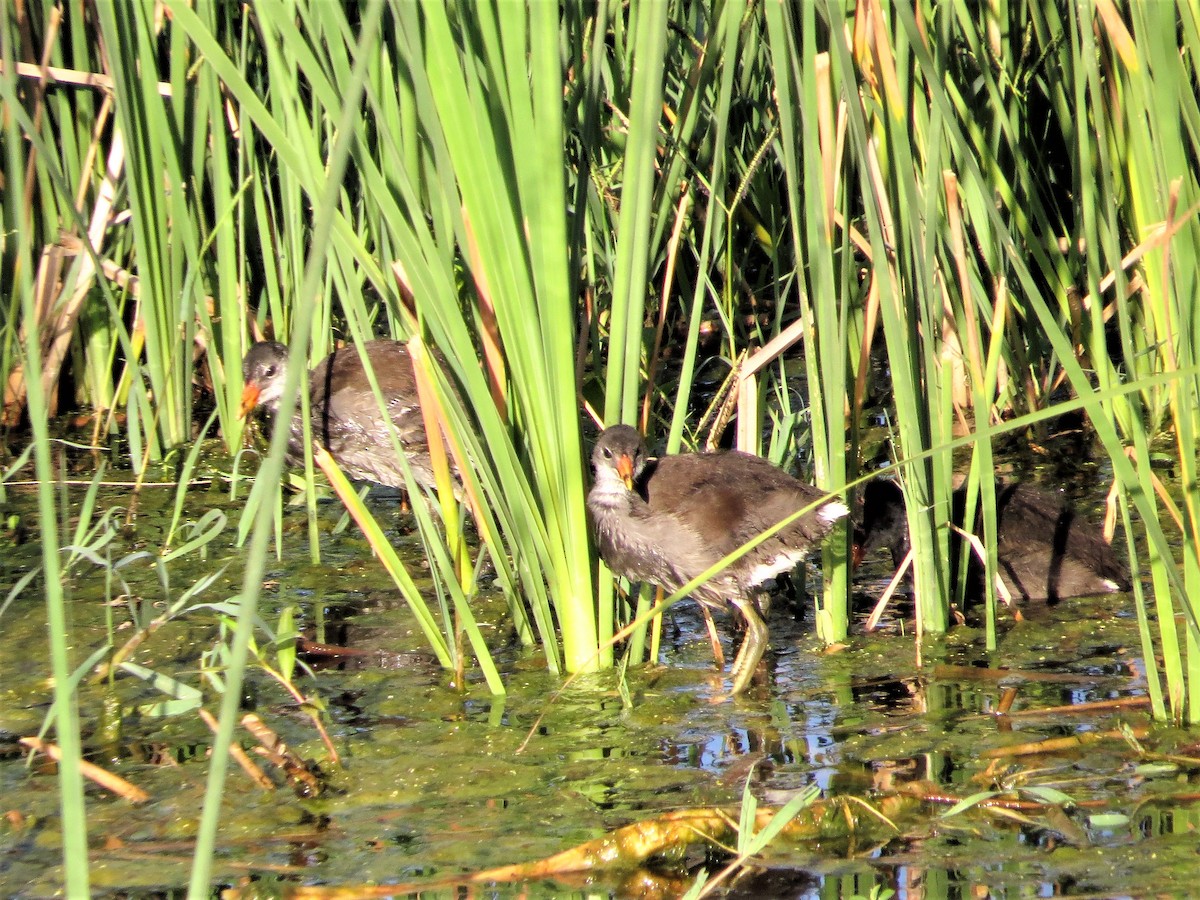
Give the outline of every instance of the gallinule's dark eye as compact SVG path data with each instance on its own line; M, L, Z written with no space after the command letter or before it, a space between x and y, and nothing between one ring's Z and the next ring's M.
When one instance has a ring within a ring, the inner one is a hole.
M607 447L603 449L603 455L605 459L612 459L612 451Z
M266 369L264 374L266 378L273 378L276 373L276 368L273 364Z

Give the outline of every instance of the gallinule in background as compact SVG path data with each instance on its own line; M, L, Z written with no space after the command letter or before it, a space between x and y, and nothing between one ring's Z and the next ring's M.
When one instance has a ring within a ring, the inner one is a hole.
M405 488L403 469L393 449L388 422L394 427L415 479L426 488L435 485L413 369L405 344L393 340L374 340L363 345L386 405L387 419L382 416L357 350L352 345L335 350L311 371L308 382L312 437L323 445L350 479L369 481L400 488ZM244 391L242 397L241 416L260 408L273 416L277 412L286 374L288 347L278 342L258 342L249 349L243 361ZM291 421L287 458L292 465L303 461L303 429L299 408Z
M824 493L793 478L762 458L736 451L681 454L650 460L639 434L630 426L618 425L603 431L591 455L596 479L587 499L601 555L614 573L673 592L749 540L822 497ZM746 688L767 646L768 632L755 598L765 582L799 563L849 510L842 502L829 501L784 528L693 591L692 596L707 607L734 606L746 621L747 632L731 670L735 695Z
M1077 516L1071 508L1052 494L1029 484L997 484L998 571L1016 601L1049 601L1126 590L1130 587L1129 572L1094 523ZM908 551L909 544L904 496L899 485L890 479L879 478L864 486L861 522L855 532L856 555L884 547L890 548L894 564L898 567ZM968 600L978 600L983 594L984 564L971 551L966 594ZM953 494L953 522L964 528L966 492L962 487ZM964 542L959 534L951 533L952 570L958 572L958 557ZM976 521L975 533L981 533L981 522Z

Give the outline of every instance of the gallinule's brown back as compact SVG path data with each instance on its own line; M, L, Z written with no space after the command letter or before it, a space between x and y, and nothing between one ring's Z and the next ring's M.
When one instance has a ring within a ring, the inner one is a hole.
M1049 601L1126 590L1130 587L1129 573L1097 525L1076 515L1061 499L1033 485L1013 483L996 485L998 572L1017 601ZM883 547L890 548L894 564L898 566L907 553L909 544L904 498L901 488L893 480L878 478L864 487L861 523L855 530L855 548L864 552ZM967 599L976 600L983 596L984 566L972 552L968 569ZM962 487L953 494L953 522L964 528L966 493ZM956 532L951 535L952 571L958 572L957 560L964 541ZM977 521L974 531L980 534L982 521Z
M312 434L326 449L349 478L405 488L405 481L402 467L394 452L388 426L394 427L415 479L424 486L433 487L434 481L412 364L405 343L389 340L375 340L362 345L386 404L387 419L381 413L357 350L352 345L335 350L311 371L308 382ZM243 361L244 389L241 410L243 416L258 408L273 416L277 412L286 374L288 347L278 342L258 342L249 349ZM291 422L287 456L292 465L303 460L303 428L298 409Z
M824 493L791 477L762 458L736 451L682 454L649 460L640 436L630 426L618 425L603 431L591 455L596 479L587 499L601 555L615 574L654 584L672 593L734 550L802 508L820 500ZM769 635L754 598L766 581L796 566L848 510L844 504L832 500L797 519L693 591L692 597L709 607L734 606L746 621L747 632L732 668L733 694L745 690L766 648Z

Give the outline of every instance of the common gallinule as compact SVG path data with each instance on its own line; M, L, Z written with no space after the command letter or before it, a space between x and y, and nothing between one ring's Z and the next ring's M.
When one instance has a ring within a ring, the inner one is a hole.
M427 488L435 485L412 364L405 343L389 340L374 340L362 345L386 404L387 420L381 413L357 350L351 345L333 351L311 371L308 382L312 438L322 444L350 479L369 481L404 489L404 470L393 449L389 429L394 428L415 480ZM288 348L279 342L259 342L250 347L243 361L244 390L240 407L243 418L256 408L275 416L285 382ZM291 421L287 457L293 465L304 459L302 423L298 409Z
M799 510L822 499L823 492L792 477L760 457L736 451L680 454L649 460L639 434L630 426L616 425L602 432L591 455L596 479L587 499L601 555L614 573L673 592L742 545ZM746 621L747 632L732 667L732 694L745 690L767 646L768 636L756 599L765 582L799 563L849 509L841 502L831 500L795 520L694 590L692 597L709 608L733 605Z
M1057 497L1033 485L1019 483L997 484L996 499L998 573L1016 601L1049 601L1126 590L1130 587L1129 573L1097 525L1076 515L1070 506ZM860 522L855 532L856 556L883 547L890 549L894 564L898 567L907 554L909 545L905 503L901 487L889 478L870 481L864 488ZM967 600L977 600L983 596L984 566L973 552L968 567ZM961 528L965 517L966 490L960 487L952 496L953 523ZM956 531L951 534L951 567L957 573L963 539ZM981 533L982 523L978 516L974 532Z

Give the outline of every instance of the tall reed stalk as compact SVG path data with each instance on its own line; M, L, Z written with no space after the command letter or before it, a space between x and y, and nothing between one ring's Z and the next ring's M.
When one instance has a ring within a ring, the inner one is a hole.
M61 753L58 769L64 880L63 888L70 897L89 895L87 820L81 768L82 747L75 666L81 663L70 651L76 643L69 627L59 554L58 509L49 425L49 404L40 378L33 377L27 386L36 473L43 583L54 688L54 735ZM11 113L4 122L6 185L11 194L23 195L25 186L20 134L35 130L17 99L11 66L0 79L0 96ZM15 266L15 295L21 299L20 320L30 324L38 320L32 274L28 265ZM42 351L38 329L28 327L21 351L27 372L40 373ZM33 259L32 232L26 228L16 228L14 256L24 262ZM13 60L12 34L4 13L0 11L0 59Z

